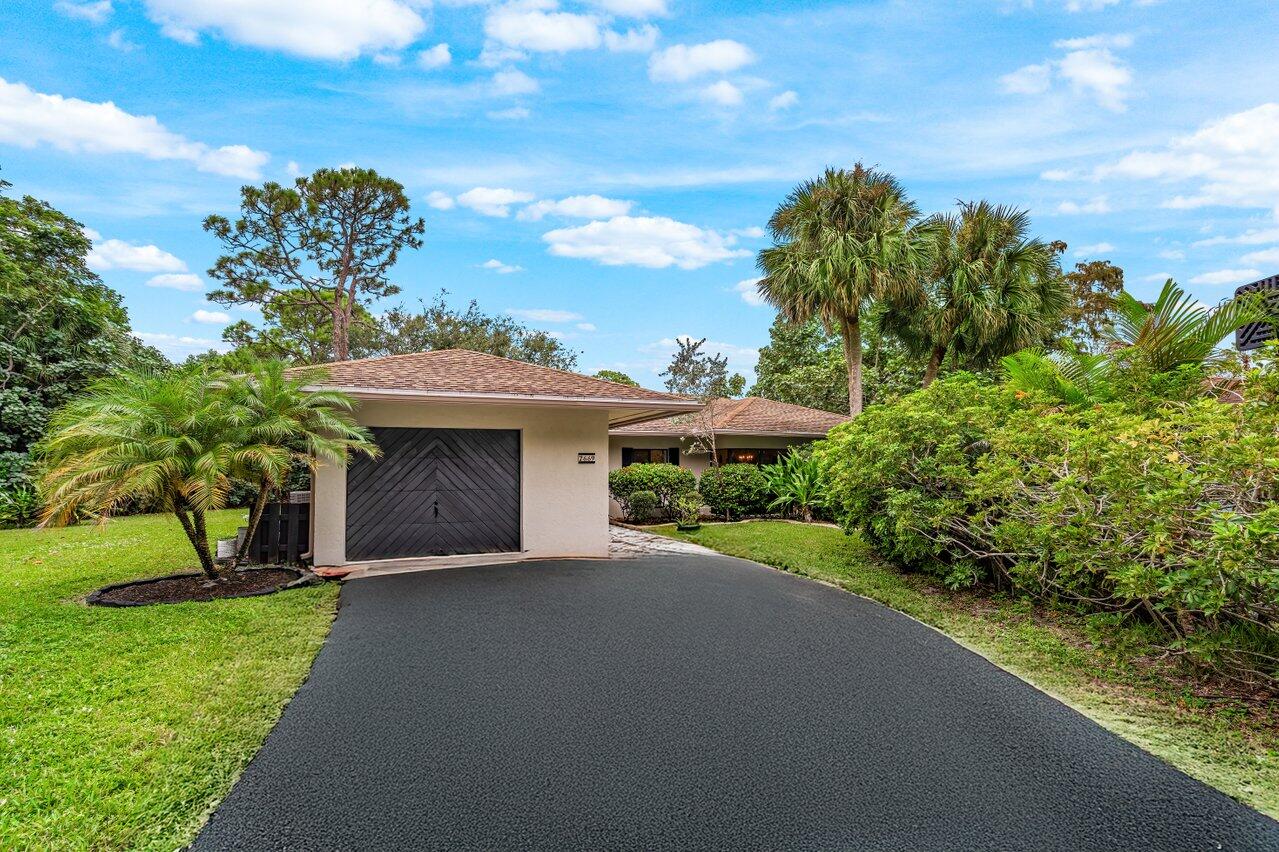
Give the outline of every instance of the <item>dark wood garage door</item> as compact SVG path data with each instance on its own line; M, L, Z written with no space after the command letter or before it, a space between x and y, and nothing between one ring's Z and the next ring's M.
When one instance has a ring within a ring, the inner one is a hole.
M518 431L402 428L371 428L383 455L375 461L360 456L347 471L346 553L348 561L435 555L518 551L520 547L520 443Z

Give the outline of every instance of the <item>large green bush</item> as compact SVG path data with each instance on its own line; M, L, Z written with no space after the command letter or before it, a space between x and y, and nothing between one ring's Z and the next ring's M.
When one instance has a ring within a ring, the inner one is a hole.
M766 513L771 498L767 478L758 466L751 464L730 464L706 469L701 476L699 489L713 513L731 518Z
M1009 390L962 375L937 382L891 406L875 407L835 431L816 452L830 479L830 497L846 527L863 529L884 553L911 567L936 573L952 587L986 581L1026 594L1148 620L1166 634L1169 647L1238 680L1279 689L1279 408L1258 391L1243 406L1204 398L1149 407L1120 401L1066 406L1037 394Z
M662 517L671 517L674 510L674 501L682 494L696 490L697 480L692 471L667 463L650 464L644 463L630 465L610 471L608 478L610 494L622 509L627 518L634 519L630 505L631 496L640 491L649 491L656 495L658 502L656 510Z

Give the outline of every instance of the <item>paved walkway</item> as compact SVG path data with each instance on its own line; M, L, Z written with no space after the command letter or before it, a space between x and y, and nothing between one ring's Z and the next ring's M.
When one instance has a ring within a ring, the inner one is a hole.
M617 525L610 525L610 538L609 553L611 558L633 558L641 556L664 555L716 555L714 551L699 545Z
M870 602L813 582L728 557L667 554L609 561L550 561L370 578L344 586L338 618L307 682L195 844L197 850L524 849L1193 850L1279 850L1279 825L1178 772L917 622Z

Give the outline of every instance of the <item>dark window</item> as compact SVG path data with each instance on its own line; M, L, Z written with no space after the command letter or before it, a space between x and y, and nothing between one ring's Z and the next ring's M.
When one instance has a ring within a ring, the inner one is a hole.
M664 449L636 448L622 448L623 465L649 463L668 463L670 450Z
M775 448L732 448L717 450L717 460L720 465L729 464L749 464L764 465L776 463L783 451Z

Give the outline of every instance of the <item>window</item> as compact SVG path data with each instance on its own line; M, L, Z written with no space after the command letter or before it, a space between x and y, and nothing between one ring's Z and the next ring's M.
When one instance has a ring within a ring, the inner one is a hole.
M667 463L679 465L679 448L633 448L623 447L621 452L622 456L622 466L627 466L633 464L658 463Z
M717 450L717 461L719 465L730 464L751 464L762 465L773 464L778 461L783 450L772 448L733 448Z

